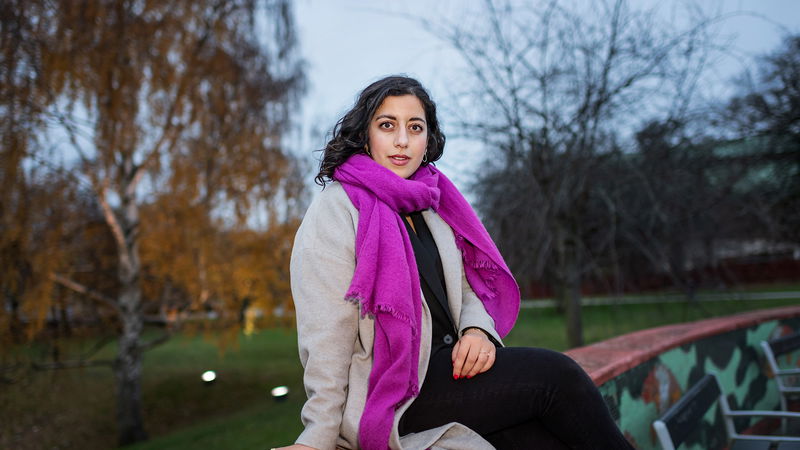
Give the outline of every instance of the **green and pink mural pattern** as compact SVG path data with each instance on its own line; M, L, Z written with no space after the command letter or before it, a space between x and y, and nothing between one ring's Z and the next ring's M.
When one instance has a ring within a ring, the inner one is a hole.
M770 339L800 331L800 316L784 319L767 321L748 328L743 328L711 336L674 348L640 364L605 382L599 388L619 425L630 441L639 449L656 449L660 448L651 426L652 422L676 401L694 383L707 373L716 372L733 409L762 409L773 410L779 408L779 397L769 369L764 360L760 346L761 341ZM681 448L689 450L709 450L727 448L724 427L716 410L712 408L704 422ZM800 367L800 351L780 358L783 366ZM760 425L756 423L747 423L748 419L736 424L740 430Z

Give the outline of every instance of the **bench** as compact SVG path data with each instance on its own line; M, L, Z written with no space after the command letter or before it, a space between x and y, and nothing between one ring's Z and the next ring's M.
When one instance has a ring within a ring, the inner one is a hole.
M777 385L780 397L781 409L785 411L789 411L788 402L790 396L796 395L800 395L800 386L787 382L786 378L792 376L800 378L800 368L782 368L778 365L777 358L783 355L788 354L800 349L800 331L789 335L767 341L762 341L761 346L764 352L765 358L770 367Z
M723 418L728 439L732 442L730 450L768 450L774 447L780 450L800 450L800 437L757 435L743 435L736 431L733 420L736 417L755 416L779 418L789 418L800 419L800 413L796 413L781 411L732 411L715 375L707 374L697 383L693 386L653 424L660 443L664 450L674 450L683 443L700 423L705 415L714 405L718 405Z

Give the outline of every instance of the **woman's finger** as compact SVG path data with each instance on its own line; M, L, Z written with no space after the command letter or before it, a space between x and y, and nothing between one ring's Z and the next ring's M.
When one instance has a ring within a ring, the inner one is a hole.
M481 371L481 373L488 371L494 364L496 360L496 348L492 348L490 351L488 360Z
M458 350L459 350L461 344L461 340L459 340L455 344L451 353L451 360L454 365L455 365Z
M462 337L457 344L457 348L454 348L453 355L454 353L454 361L453 374L455 379L465 377L477 358L477 353L470 361L470 357L474 344L470 338Z
M478 361L475 367L475 373L470 375L472 376L488 371L493 365L496 357L495 350L493 346L489 347L483 347L479 352Z
M489 356L488 346L484 345L477 345L472 349L475 353L475 363L466 374L467 377L470 378L480 373L488 360Z
M480 352L481 346L472 344L470 347L464 366L462 370L462 375L468 378L470 378L476 374L480 364L481 364L480 357Z
M467 378L471 378L472 376L477 375L485 363L485 362L488 357L488 353L479 350L475 351L477 352L475 364L471 367L469 372L466 373Z
M463 365L463 358L459 359L459 353L461 346L461 339L455 345L451 353L451 359L453 363L453 378L458 379L461 372L461 369Z

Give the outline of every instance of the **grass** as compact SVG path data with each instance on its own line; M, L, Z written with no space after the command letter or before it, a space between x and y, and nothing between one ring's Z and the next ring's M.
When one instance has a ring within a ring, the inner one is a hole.
M300 428L297 412L303 400L302 370L297 357L296 336L294 330L270 329L253 336L239 336L238 343L220 347L215 341L218 335L179 335L145 355L142 385L145 426L151 436L159 436L209 420L230 420L242 411L259 410L271 422L280 425L271 436L296 436ZM86 450L112 448L116 443L116 431L114 419L114 380L111 368L96 367L55 371L31 371L21 374L14 384L0 384L0 448L12 448L21 450L46 448L57 449L80 448ZM294 395L284 404L276 404L270 397L270 388L287 384ZM206 370L217 371L217 380L211 385L205 385L199 376ZM76 339L65 343L63 351L86 346L87 339ZM43 349L33 346L22 349L22 356L41 353ZM111 356L115 350L111 345L99 357ZM20 359L20 355L4 354L5 364L12 355ZM291 408L294 413L287 415L279 411ZM278 418L286 416L283 426Z
M264 450L274 445L291 443L303 429L299 421L299 411L305 399L301 389L297 388L285 402L263 402L257 405L229 415L215 418L181 429L176 432L137 445L124 447L128 450L188 449L219 449Z
M734 314L739 312L783 306L793 306L797 304L797 299L780 300L705 301L696 306L691 306L686 303L666 303L592 306L583 308L584 343L589 344L638 330L676 323L706 319L712 317ZM557 313L554 308L533 308L521 310L517 324L504 341L507 346L538 346L563 351L568 349L565 336L565 324L564 317Z
M219 335L180 335L146 354L143 381L145 425L152 439L126 450L171 449L262 449L290 443L301 430L299 411L305 398L302 386L302 371L297 357L296 335L293 330L269 329L248 337L239 335L235 343L218 346ZM30 372L15 384L0 384L0 448L29 449L100 449L114 447L116 433L114 421L113 376L108 367L70 370ZM672 323L696 320L743 311L796 304L797 300L759 300L730 302L703 302L699 308L676 303L661 304L585 307L583 316L585 340L589 343L637 330ZM564 319L552 308L522 309L517 326L505 340L506 345L545 347L566 350ZM291 393L285 402L274 402L268 391L277 385L287 385ZM200 374L209 369L217 371L217 381L209 386L201 383ZM65 344L65 351L87 346L87 339L76 339ZM46 350L32 346L16 350L20 354L38 354ZM103 349L105 356L112 356L114 348ZM231 335L221 337L231 342Z

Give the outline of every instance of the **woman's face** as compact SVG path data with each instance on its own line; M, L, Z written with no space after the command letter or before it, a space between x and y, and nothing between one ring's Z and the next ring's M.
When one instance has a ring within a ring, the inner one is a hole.
M424 110L421 102L415 95L404 95L400 96L389 96L385 98L371 119L368 131L369 150L373 160L403 178L408 178L418 169L426 152L427 140L427 124Z

